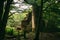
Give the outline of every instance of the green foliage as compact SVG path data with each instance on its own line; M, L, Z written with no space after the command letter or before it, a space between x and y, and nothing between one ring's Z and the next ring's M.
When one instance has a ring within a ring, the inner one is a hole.
M32 6L35 2L35 0L23 0L29 4L32 4Z
M14 34L12 32L13 30L12 29L14 28L7 26L5 30L7 35L8 33L9 35Z
M15 28L13 31L13 35L16 36L18 35L18 32Z
M7 24L9 26L14 27L18 27L16 26L20 25L21 22L24 18L24 16L25 18L27 13L19 13L21 14L15 13L17 14L13 14L13 15L9 17ZM10 15L10 14L9 13L9 15Z
M27 13L23 13L19 14L17 13L12 15L11 15L8 20L6 28L5 32L6 30L6 34L16 36L18 35L18 32L17 27L21 25L20 22L21 24L21 22L24 18L24 16L25 18ZM23 30L19 30L19 34L22 35L23 35ZM9 13L9 15L10 15L10 14Z
M59 13L60 13L60 9L59 8L60 8L60 3L57 1L57 4L55 0L54 1L48 1L44 3L44 5L43 5L44 7L43 7L43 18L44 20L47 23L47 29L51 30L52 32L53 30L58 31L60 27L59 23L60 23L59 21L60 21L59 19L60 19L60 16L59 16L60 14ZM58 21L59 20L59 21Z
M11 27L7 26L5 32L6 30L6 34L16 36L18 35L18 29L17 31L15 27ZM22 35L23 35L23 30L19 30L19 34Z
M39 7L41 3L41 0L37 0L36 3Z

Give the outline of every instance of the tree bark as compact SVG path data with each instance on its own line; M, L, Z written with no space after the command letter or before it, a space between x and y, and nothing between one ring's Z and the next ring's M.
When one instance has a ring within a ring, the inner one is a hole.
M13 0L7 0L7 3L5 7L5 11L2 19L0 25L0 40L4 40L5 34L5 29L7 22L9 12L10 8L10 5Z
M43 4L43 0L41 0L41 5L39 6L36 5L36 7L34 6L32 6L36 8L34 8L35 14L35 22L36 30L35 39L33 40L39 40L39 36L40 32L42 32L43 25L42 24L42 14Z
M5 0L0 0L0 24L1 22L1 21L3 13L4 1Z
M34 14L34 10L32 8L32 31L36 30L35 29L35 25Z

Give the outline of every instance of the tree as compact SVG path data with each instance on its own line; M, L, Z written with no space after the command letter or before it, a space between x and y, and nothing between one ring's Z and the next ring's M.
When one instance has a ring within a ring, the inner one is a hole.
M33 9L34 10L33 13L34 13L34 17L35 17L35 28L36 28L36 35L34 40L39 40L38 34L39 35L39 30L40 32L57 32L58 30L60 31L58 28L58 25L57 25L59 22L56 21L59 20L59 17L57 16L58 14L60 15L59 12L60 11L59 7L60 8L59 6L60 6L60 5L59 5L60 3L59 3L60 1L55 0L53 1L53 0L25 0L26 3L31 4L33 6ZM42 12L42 10L44 11ZM41 2L39 3L39 2ZM42 13L44 13L42 14ZM44 5L43 5L44 4ZM40 12L39 12L40 11ZM38 16L39 15L39 16ZM57 18L57 19L56 18ZM44 26L43 26L44 25ZM37 31L38 30L38 31Z
M26 40L26 35L27 29L26 31L27 27L27 24L28 26L31 20L31 17L32 15L30 11L22 21L21 24L22 29L23 27L24 35L24 39Z
M42 29L42 12L43 4L43 0L39 0L35 1L37 0L31 2L31 3L30 2L26 0L27 3L29 3L33 5L33 7L35 18L35 24L36 30L35 39L33 40L39 40L39 36L40 32ZM39 3L40 3L40 4L39 5Z
M4 12L3 15L3 16L0 23L0 40L4 40L5 34L5 29L7 22L9 12L10 6L13 0L7 0L7 3L5 7L5 12L2 10L0 10ZM1 3L4 4L4 3L5 2ZM3 5L2 7L4 7Z
M1 17L2 19L3 12L4 0L0 0L0 8L1 6L0 11L0 23L1 21Z

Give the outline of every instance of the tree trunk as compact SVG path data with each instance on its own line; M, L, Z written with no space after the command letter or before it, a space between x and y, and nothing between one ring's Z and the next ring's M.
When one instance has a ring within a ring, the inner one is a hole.
M35 14L35 22L36 30L35 39L33 40L39 40L39 36L40 32L42 32L43 25L42 24L42 14L43 4L43 0L41 0L41 5L39 6L37 5L32 7L36 7L34 8Z
M13 0L7 0L7 3L5 7L5 11L1 22L0 25L0 40L4 40L5 34L5 29L7 22L9 12L10 6L10 5Z
M34 18L34 10L32 10L32 31L36 30L35 29L35 25Z
M2 28L1 23L1 21L3 13L4 1L5 0L0 0L0 40L4 38L1 37L3 36L1 32Z
M0 0L0 23L1 21L1 20L3 13L4 1L5 0Z

